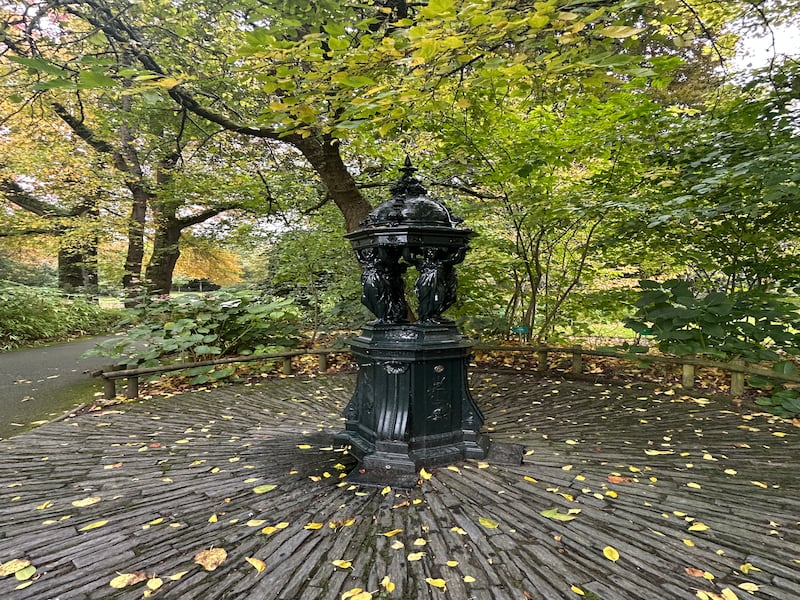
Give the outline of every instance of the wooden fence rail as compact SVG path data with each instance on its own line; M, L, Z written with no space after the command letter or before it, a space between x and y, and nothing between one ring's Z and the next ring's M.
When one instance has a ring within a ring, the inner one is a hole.
M680 357L639 353L628 353L607 349L589 349L578 346L563 347L551 346L523 346L477 345L474 350L480 352L507 352L517 354L536 355L536 371L543 374L549 370L549 354L568 355L571 359L570 373L577 375L583 373L583 357L588 356L610 357L643 364L658 363L680 366L682 386L689 389L694 387L697 367L719 369L730 373L730 396L737 397L744 393L746 375L762 376L789 383L800 383L800 375L777 373L766 367L737 360L726 362L704 359L690 356ZM126 398L136 398L139 394L139 381L140 377L201 367L254 362L282 362L282 372L289 376L293 371L292 358L299 356L317 355L320 372L328 371L329 355L334 354L350 354L348 349L319 348L310 350L298 350L266 355L237 356L204 361L181 363L130 369L111 367L93 372L91 376L101 378L104 383L104 398L110 399L116 396L116 380L126 379Z

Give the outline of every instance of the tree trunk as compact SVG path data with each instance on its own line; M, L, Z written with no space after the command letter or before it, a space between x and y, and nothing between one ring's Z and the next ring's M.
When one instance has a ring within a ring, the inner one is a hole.
M77 292L89 294L98 294L97 244L88 244L81 247L59 247L57 258L58 286L61 290L68 292Z
M149 195L143 187L137 186L129 186L131 190L133 199L128 224L128 244L124 267L124 272L122 283L126 296L125 305L129 307L136 304L136 298L141 292L141 277L144 254L144 233L148 199Z
M344 218L346 228L348 232L356 230L361 222L367 217L372 208L368 201L364 198L357 186L353 177L342 160L339 142L329 136L313 136L305 138L298 136L292 136L288 141L299 149L315 170L325 185L329 196L341 212Z
M157 214L155 216L155 230L152 255L146 269L145 277L150 295L164 295L169 294L171 290L173 273L177 262L180 256L180 238L183 227L181 221L175 218L174 214Z
M83 255L80 249L69 247L63 247L58 250L57 260L58 288L66 292L76 292L83 288L84 282Z

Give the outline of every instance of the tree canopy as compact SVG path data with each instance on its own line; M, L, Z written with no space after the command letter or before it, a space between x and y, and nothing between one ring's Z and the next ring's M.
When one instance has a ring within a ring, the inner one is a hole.
M633 312L635 279L681 277L699 292L794 294L797 281L798 68L794 58L775 55L760 68L744 70L736 57L740 38L760 34L769 40L776 27L797 29L800 1L590 0L362 0L358 2L233 0L223 4L161 0L41 0L0 3L0 84L5 92L0 114L2 230L3 239L52 239L59 251L80 250L67 265L107 264L112 255L128 289L143 281L153 293L168 292L183 248L200 264L201 248L217 247L222 261L238 251L244 272L277 287L304 281L318 291L302 300L333 314L353 298L353 262L341 265L333 257L348 251L338 236L355 228L386 192L405 153L413 158L432 194L441 196L481 234L462 274L461 316L498 332L522 325L533 339L546 339L583 330L587 323ZM296 257L311 246L330 268Z

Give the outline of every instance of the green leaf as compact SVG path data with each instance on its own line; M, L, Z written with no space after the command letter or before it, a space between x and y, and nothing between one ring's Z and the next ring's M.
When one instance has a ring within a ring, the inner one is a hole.
M350 47L350 43L349 39L345 38L341 38L331 37L328 41L330 48L334 50L344 50Z
M199 345L194 348L195 354L200 355L210 354L213 355L218 355L222 353L221 347L205 345Z
M781 361L774 364L772 368L773 372L778 373L784 375L796 375L798 372L797 366L791 361Z
M421 9L420 12L423 16L430 18L438 17L446 15L454 11L454 0L430 0L427 6Z
M24 581L29 580L35 573L37 569L34 565L30 565L20 570L15 573L15 577L17 580Z
M255 487L252 491L257 494L263 494L271 491L277 488L277 484L267 484Z
M79 89L106 88L111 88L116 87L120 84L112 78L101 72L91 70L93 71L82 71L79 76Z
M356 87L371 86L376 84L375 80L369 77L360 75L351 75L345 72L341 72L335 74L332 78L333 81L349 87L358 88Z
M642 32L645 28L626 26L619 25L621 26L608 26L598 30L595 32L600 35L617 39L627 38Z
M231 366L221 369L215 371L210 374L210 378L216 380L223 379L228 377L234 373L236 369L236 367Z
M334 37L341 37L346 35L346 31L344 27L340 24L336 23L327 23L322 27L328 34Z
M39 58L32 58L8 55L6 58L11 61L26 66L35 71L56 75L67 75L66 71L54 64Z
M574 520L581 511L580 509L569 509L568 513L563 513L559 512L558 508L554 508L546 510L540 512L541 515L547 518L554 520L566 522Z

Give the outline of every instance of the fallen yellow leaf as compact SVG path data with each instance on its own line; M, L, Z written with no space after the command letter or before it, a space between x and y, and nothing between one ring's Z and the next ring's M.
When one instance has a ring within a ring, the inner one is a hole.
M610 546L606 546L603 550L603 554L609 561L616 562L620 557L620 556L617 550Z
M762 571L750 563L745 563L740 566L740 570L743 574L747 574L751 571Z
M403 529L395 529L390 531L389 531L382 534L383 536L388 537L392 537L400 533L402 533Z
M197 553L194 557L194 562L208 571L213 571L225 561L227 557L227 553L225 549L221 548L211 548L213 549L203 550Z
M418 538L414 540L413 545L418 546L423 546L427 544L427 542L425 539L421 538Z
M709 529L709 527L705 524L701 522L697 522L693 524L687 529L690 531L705 531Z
M431 577L425 579L426 583L434 587L441 589L446 590L446 581L440 578L429 578Z
M274 526L267 526L261 530L261 534L262 533L266 535L270 535L275 532L278 531L278 528Z
M371 600L373 596L371 592L365 591L361 588L354 588L350 590L343 593L340 600Z
M218 517L216 513L211 515L208 520L209 523L214 523L218 522Z
M175 581L179 580L189 572L187 571L182 571L184 572L179 572L172 575L167 578L171 580L171 581Z
M410 561L418 561L422 559L425 555L427 553L423 552L414 552L416 553L411 553L407 555L407 560Z
M388 575L381 580L380 585L385 589L387 593L393 592L396 586L391 580Z
M585 596L585 592L579 587L574 585L570 587L570 590L580 596Z
M459 562L454 560L451 560L446 562L446 565L450 567L455 567L459 565Z
M97 503L101 501L101 497L94 496L92 497L88 497L81 500L73 501L72 506L80 508L90 506Z
M757 584L750 582L746 582L739 584L738 587L748 592L758 592L760 588Z
M140 572L128 573L119 573L117 577L113 578L110 583L111 588L121 589L149 579L146 573L139 571Z
M467 575L463 577L463 581L466 583L472 583L476 581L477 580L473 577L469 575Z
M257 558L251 557L246 557L245 560L251 565L255 568L258 573L262 573L266 568L266 563L262 560Z
M148 579L146 586L149 590L154 591L158 590L163 584L163 579L156 577Z
M352 565L352 561L342 560L338 559L340 560L333 560L331 564L332 564L336 567L342 569L349 569Z
M31 564L29 560L23 559L13 559L13 560L0 564L0 577L5 577L9 575L13 574L27 567Z
M276 489L277 485L275 484L267 484L255 487L252 491L257 494L261 494L266 493L275 489Z
M721 592L722 597L726 600L738 600L738 596L729 588L724 588Z
M420 475L423 480L429 480L432 476L432 474L428 472L423 468L420 471Z
M311 522L304 526L304 529L311 530L317 530L321 529L324 525L323 523L315 522Z
M245 526L254 527L259 527L265 523L266 521L262 519L254 519L247 522Z
M88 531L105 526L109 521L107 520L100 520L102 521L97 521L78 529L79 532L83 532Z
M491 529L497 528L500 524L498 522L488 518L484 517L480 517L479 522L483 527Z

